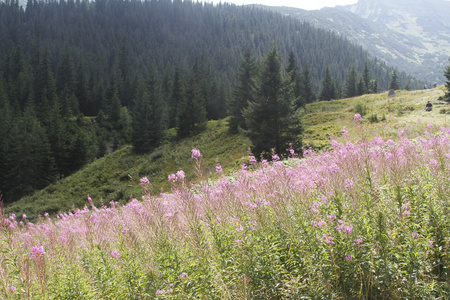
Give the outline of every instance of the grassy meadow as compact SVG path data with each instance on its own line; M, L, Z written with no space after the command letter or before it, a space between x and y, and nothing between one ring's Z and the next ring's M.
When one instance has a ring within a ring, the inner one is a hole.
M450 125L447 116L450 106L437 100L443 90L397 91L396 97L388 97L386 93L307 105L304 114L304 149L290 149L289 159L258 162L247 150L248 139L227 134L225 121L210 122L204 134L178 143L168 136L167 143L146 156L133 155L130 148L124 148L87 166L77 173L48 188L5 208L0 227L0 298L7 299L448 299L450 294L450 220L448 216L450 207ZM429 99L434 105L433 112L424 112L424 105Z

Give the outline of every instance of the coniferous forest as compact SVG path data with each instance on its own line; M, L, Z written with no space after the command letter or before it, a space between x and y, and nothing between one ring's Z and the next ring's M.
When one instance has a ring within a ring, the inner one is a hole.
M276 13L249 6L245 7L228 4L216 5L177 0L122 1L118 0L78 1L28 1L26 7L19 6L18 1L0 3L0 187L4 202L13 202L34 191L71 174L87 163L127 144L132 144L136 152L145 153L157 146L167 128L176 128L178 138L185 138L202 130L206 121L229 117L230 130L236 132L242 129L254 140L257 153L267 151L269 147L282 148L281 140L271 146L263 139L273 133L275 140L282 132L264 132L269 119L297 133L302 132L296 121L303 106L314 101L339 99L388 89L393 75L400 88L414 89L423 86L419 81L371 57L361 48L334 34ZM289 120L273 119L273 107L279 108L282 115L295 112ZM269 110L262 100L266 94L277 94ZM277 82L278 86L269 86L271 82Z

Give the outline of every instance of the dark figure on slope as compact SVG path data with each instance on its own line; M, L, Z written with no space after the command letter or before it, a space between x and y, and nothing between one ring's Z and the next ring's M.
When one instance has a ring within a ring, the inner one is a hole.
M427 111L431 111L432 109L432 104L429 100L426 105L425 111L426 110Z

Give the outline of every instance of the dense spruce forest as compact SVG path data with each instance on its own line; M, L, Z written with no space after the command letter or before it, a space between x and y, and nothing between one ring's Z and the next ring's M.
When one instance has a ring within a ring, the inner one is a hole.
M420 88L421 82L387 66L355 45L340 37L289 17L254 7L225 4L216 5L177 0L123 1L119 0L77 1L44 1L29 0L25 8L16 1L0 3L0 188L4 202L13 202L28 194L72 173L84 165L126 144L132 143L136 152L144 153L155 147L163 138L165 129L176 128L178 138L183 138L201 130L207 120L224 118L231 114L230 126L237 131L243 111L233 107L243 95L246 62L266 60L256 69L264 69L264 63L280 61L277 72L290 80L297 110L309 102L342 98L394 88ZM261 96L262 91L255 91L252 97ZM260 74L254 78L260 82L264 79ZM257 116L257 108L253 106L250 110Z

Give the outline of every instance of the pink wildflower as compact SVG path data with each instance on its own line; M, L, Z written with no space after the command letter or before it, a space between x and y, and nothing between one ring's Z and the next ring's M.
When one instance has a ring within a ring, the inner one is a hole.
M175 174L172 174L168 175L168 181L171 182L176 182L177 180L177 178Z
M165 294L166 292L163 288L163 290L158 289L156 292L156 294L161 295Z
M360 237L358 237L358 238L354 240L353 246L355 246L360 245L363 241L364 240Z
M333 239L333 237L331 236L329 236L325 234L323 234L324 242L328 244L334 244Z
M434 241L433 240L429 240L430 247L433 248Z
M151 185L151 184L148 179L147 177L142 177L140 180L140 185Z
M362 120L362 116L359 114L355 114L354 119L356 121L361 121Z
M352 260L353 256L352 258L352 255L346 255L345 258L347 260Z
M111 252L112 257L116 258L117 259L121 257L121 255L118 251L113 249Z
M202 157L202 156L199 150L197 149L192 149L191 154L191 158L194 159L198 159Z
M342 135L343 136L347 136L349 131L345 129L347 128L345 126L341 129Z
M179 277L180 279L180 280L184 281L187 280L188 276L188 274L184 272L182 273L181 273Z
M434 159L431 159L429 165L430 163L430 166L434 167L438 166L438 161Z
M252 164L256 164L257 162L256 158L254 157L256 156L250 155L249 158L249 163Z
M35 258L41 257L45 255L46 253L44 247L40 245L33 247L31 253L30 252L30 257Z
M182 170L178 170L180 171L177 171L176 175L179 180L183 180L185 177L185 172Z
M412 234L413 238L418 239L420 236L418 232L413 232Z

